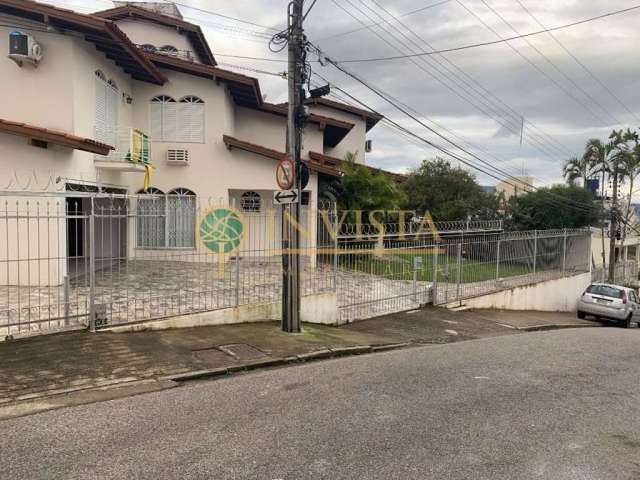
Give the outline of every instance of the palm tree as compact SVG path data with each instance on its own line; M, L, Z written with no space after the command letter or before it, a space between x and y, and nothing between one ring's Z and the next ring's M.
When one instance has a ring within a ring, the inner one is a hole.
M596 169L591 157L585 153L583 156L579 158L574 156L566 161L563 168L563 176L570 184L574 184L579 179L583 179L583 186L587 188L587 181L593 174Z
M634 191L634 183L636 178L640 173L640 146L638 132L633 132L628 129L621 137L625 144L620 147L620 156L622 164L623 173L629 182L629 194L623 220L624 225L622 231L622 236L621 241L623 246L626 239L630 217L632 198Z
M602 212L604 213L605 199L604 191L605 181L605 175L609 173L610 171L608 159L610 151L610 145L604 143L598 139L594 138L588 140L585 146L585 151L583 157L587 157L589 162L593 167L592 174L601 174L601 180L600 191ZM602 219L601 224L602 254L602 260L603 268L606 268L605 237L604 222Z

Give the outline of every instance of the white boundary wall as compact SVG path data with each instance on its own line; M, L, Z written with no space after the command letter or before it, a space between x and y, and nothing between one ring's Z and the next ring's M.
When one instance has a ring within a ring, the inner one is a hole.
M591 282L591 273L584 273L578 275L521 286L483 296L468 299L463 301L464 305L471 308L485 309L522 310L568 312L572 312L576 310L577 301L587 287Z

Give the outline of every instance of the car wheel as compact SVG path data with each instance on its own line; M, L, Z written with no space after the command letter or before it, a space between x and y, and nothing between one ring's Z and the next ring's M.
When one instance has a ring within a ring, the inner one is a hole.
M577 312L577 317L580 319L584 319L586 314L584 313L586 312L578 311Z
M632 315L630 314L626 319L622 321L622 327L625 328L630 328L631 326L631 321Z

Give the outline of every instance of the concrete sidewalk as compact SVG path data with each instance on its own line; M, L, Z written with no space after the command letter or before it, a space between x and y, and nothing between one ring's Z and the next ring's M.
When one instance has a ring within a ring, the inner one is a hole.
M400 313L363 321L337 328L317 325L305 325L300 335L283 334L278 323L269 322L130 333L101 333L76 332L23 339L0 344L0 418L6 417L1 410L25 402L48 399L46 405L62 406L69 395L98 389L103 392L116 387L125 387L123 395L136 393L135 385L141 385L142 392L176 385L169 380L181 380L210 375L221 375L246 369L296 362L337 355L363 353L391 347L451 342L491 336L520 333L514 326L538 325L542 317L560 324L581 326L586 323L564 314L547 315L534 312L456 312L428 307L427 309ZM85 396L89 402L112 397L113 393ZM8 408L9 416L15 415L16 409ZM49 400L58 397L54 405ZM26 407L19 412L29 411Z

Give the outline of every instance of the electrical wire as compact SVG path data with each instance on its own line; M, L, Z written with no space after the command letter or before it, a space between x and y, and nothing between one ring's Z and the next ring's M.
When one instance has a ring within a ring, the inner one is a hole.
M525 186L535 190L538 188L517 179L520 186L509 182L511 176L507 174L504 178L486 168L501 171L484 160L457 146L456 147L487 166L479 166L473 161L462 157L435 143L417 134L387 117L387 120L397 128L411 136L468 166L490 177L517 188ZM413 120L428 129L430 128L391 99L387 98L374 87L361 79L356 75L350 72L336 62L327 58L327 62L348 76L359 82L382 99ZM550 197L548 201L556 206L565 206L577 210L585 212L592 211L597 208L593 204L589 204L569 200L564 197L547 192ZM336 88L367 109L374 112L376 111L344 90L332 84L334 88ZM454 145L456 144L437 132L432 131L437 135L449 143ZM326 81L321 75L317 75L321 78ZM560 200L555 199L557 196Z
M628 8L611 12L597 16L567 24L549 28L520 35L504 38L499 40L472 44L429 52L422 52L406 55L353 59L345 59L339 60L339 63L357 63L387 61L414 57L429 56L438 54L458 51L498 44L508 42L514 40L533 36L568 28L576 26L590 22L640 9L640 5L636 5Z
M595 98L585 90L550 59L527 38L522 39L555 70L564 78L576 89L580 91L585 97L596 105L617 124L623 124L614 115ZM516 34L520 36L520 32L502 15L485 0L480 0L484 5Z
M467 92L467 87L473 91L470 95L478 94L480 98L489 102L491 110L499 115L496 121L516 135L520 133L521 122L524 116L517 112L498 97L489 91L457 65L442 54L443 61L454 68L456 72L453 71L436 57L432 59L445 69L446 73L451 73L451 75L444 75L449 83L461 83L460 88ZM402 28L393 27L397 32L419 49L421 45L404 33L405 31L412 34L416 39L432 49L435 48L414 31L407 25L401 21L375 0L371 1L388 15L396 20ZM542 153L549 155L549 149L551 146L542 145L544 142L538 140L538 135L530 135L534 143ZM548 135L543 132L550 140L559 146L559 149L553 149L559 152L563 149L562 154L571 156L573 153L563 145ZM518 124L518 130L501 122L503 116L513 118ZM373 9L367 5L361 0L358 1L381 18L384 18ZM426 59L409 59L414 65L417 60L427 61ZM531 122L529 123L533 129L541 130ZM495 106L498 102L506 108L503 108L499 105ZM494 101L490 98L495 98L497 102ZM415 65L424 70L419 65ZM486 114L484 110L481 111ZM493 115L490 116L495 119Z
M500 117L505 114L499 112L497 118L494 110L487 112L487 104L483 103L480 105L461 93L464 92L471 96L463 85L458 89L452 87L459 79L454 75L449 75L443 74L447 81L441 79L432 72L423 66L418 64L416 59L410 59L414 64L424 72L442 84L446 88L478 109L479 111L493 119L502 126L513 133L516 133L513 127ZM552 157L555 155L541 142L534 138L532 142L541 152ZM384 37L372 30L375 35L393 48L400 51L397 47L392 44ZM365 23L350 12L341 5L332 0L340 8L361 23ZM355 7L361 14L366 16L371 19L366 13L357 7ZM400 44L408 48L406 44L400 40L394 39ZM385 30L385 32L393 36L393 34ZM350 4L353 5L349 0L345 0ZM424 114L418 114L424 117ZM437 71L442 74L440 70ZM445 71L450 72L450 70Z
M372 23L359 28L354 29L329 36L323 37L317 40L319 42L345 36L373 27L389 22L387 19L382 21ZM444 0L436 3L432 4L401 14L396 17L402 18L427 10L450 2L453 0Z
M581 68L613 98L615 99L617 103L631 115L636 121L640 122L640 117L630 110L626 104L589 68L561 42L559 38L551 32L548 32L549 36L578 64ZM541 28L546 29L547 27L523 4L521 0L515 0L521 7Z

